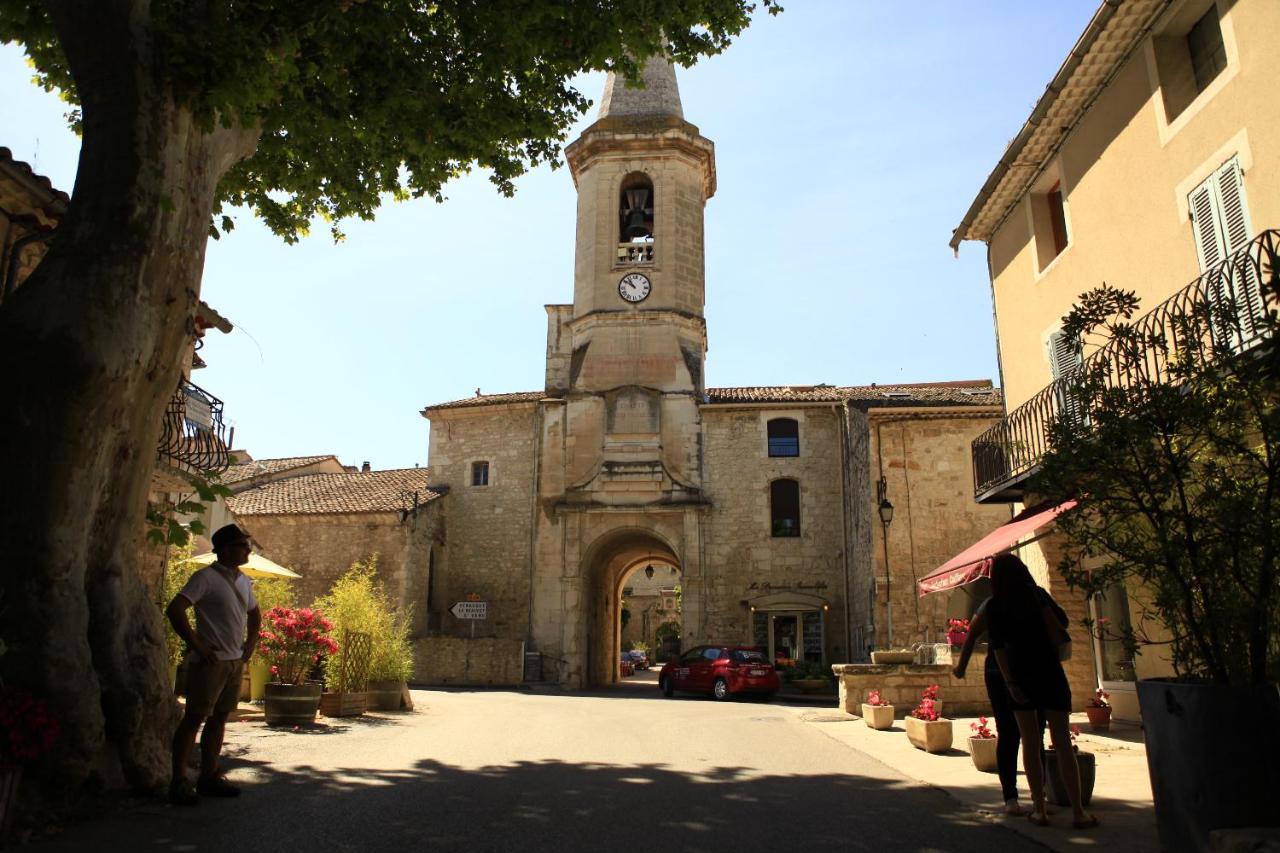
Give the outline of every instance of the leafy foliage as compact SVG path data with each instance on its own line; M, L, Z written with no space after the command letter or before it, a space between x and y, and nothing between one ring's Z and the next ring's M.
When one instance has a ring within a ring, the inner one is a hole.
M180 494L172 507L148 503L146 515L147 530L146 535L148 542L155 545L186 546L192 534L201 535L206 532L204 524L200 517L209 506L232 495L230 488L219 482L217 474L204 474L185 471L184 475L192 487L192 493ZM179 514L190 517L185 523L178 519Z
M1164 328L1133 321L1140 302L1135 294L1104 285L1085 294L1064 321L1065 333L1097 346L1066 390L1069 399L1051 428L1050 449L1030 487L1053 501L1079 496L1082 509L1058 517L1058 528L1073 547L1060 568L1069 583L1097 596L1123 584L1141 617L1133 627L1104 629L1132 650L1141 645L1167 641L1178 674L1221 684L1259 684L1280 679L1280 581L1277 577L1280 531L1280 423L1275 301L1280 289L1274 255L1264 266L1267 334L1262 345L1243 354L1221 330L1235 307L1207 297L1168 319Z
M355 562L334 584L330 591L316 601L315 607L324 611L333 622L335 634L339 637L346 631L368 633L373 641L368 673L370 680L409 680L413 669L413 652L409 637L412 611L397 609L390 600L377 576L378 554L373 554L367 560ZM340 656L326 665L326 688L332 690L339 688L336 682L342 670Z
M500 193L511 195L516 177L542 162L556 163L565 133L591 103L570 83L575 76L591 70L615 70L635 79L642 58L664 51L684 66L721 51L748 25L758 3L747 0L635 0L629 3L546 0L434 0L337 0L325 3L271 2L207 4L183 0L158 0L130 26L145 26L159 59L146 68L210 131L219 123L258 131L258 152L232 169L221 184L218 207L241 205L253 209L274 232L291 242L306 234L312 219L372 218L384 194L398 199L427 196L441 201L443 184L476 166L487 170ZM0 0L0 40L22 42L35 67L40 86L60 90L73 105L89 81L76 78L92 66L69 64L53 20L43 5L17 0ZM772 15L782 10L775 0L757 0ZM231 217L222 216L221 230L232 228Z
M168 603L185 585L188 579L201 567L191 561L193 546L189 541L182 544L170 546L166 559L164 576L162 582L161 597L162 607ZM167 618L162 618L166 639L166 649L169 666L176 666L180 663L186 648L185 642L178 636Z

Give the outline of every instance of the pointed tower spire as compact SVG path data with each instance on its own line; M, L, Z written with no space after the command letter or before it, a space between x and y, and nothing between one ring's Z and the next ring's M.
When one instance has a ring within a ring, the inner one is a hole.
M612 72L608 73L598 118L629 116L672 116L683 119L683 115L674 66L670 60L661 54L652 56L646 61L641 75L645 88L636 88L628 86L625 79Z

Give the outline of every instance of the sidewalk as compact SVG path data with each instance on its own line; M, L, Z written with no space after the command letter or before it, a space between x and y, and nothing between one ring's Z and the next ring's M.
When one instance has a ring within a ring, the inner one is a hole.
M1054 850L1075 853L1085 846L1139 853L1159 853L1151 789L1142 734L1136 726L1113 723L1110 733L1089 733L1084 714L1072 714L1072 724L1081 727L1078 747L1096 755L1097 779L1089 810L1098 818L1099 826L1089 830L1072 830L1070 808L1051 806L1050 828L1033 826L1025 817L1005 817L997 774L978 772L967 752L972 717L955 719L953 748L945 754L928 754L910 745L900 719L890 731L874 731L859 718L832 708L821 711L794 709L803 721L810 722L833 739L873 757L912 778L942 790L987 820L997 822ZM1020 798L1024 805L1030 804L1024 775L1019 771Z

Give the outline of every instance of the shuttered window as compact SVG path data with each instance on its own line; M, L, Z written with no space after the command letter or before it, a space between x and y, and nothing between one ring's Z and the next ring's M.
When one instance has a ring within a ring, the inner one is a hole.
M1081 355L1073 345L1072 340L1059 329L1050 333L1047 345L1052 378L1056 381L1065 380L1058 385L1058 405L1061 412L1068 413L1078 418L1082 415L1080 403L1069 391L1069 386L1083 360Z
M1254 338L1263 307L1257 275L1250 265L1224 266L1224 260L1248 244L1253 235L1249 221L1242 172L1237 158L1233 157L1190 193L1188 201L1201 274L1209 275L1206 285L1207 294L1219 310L1219 322L1215 322L1215 333L1230 336L1236 345Z

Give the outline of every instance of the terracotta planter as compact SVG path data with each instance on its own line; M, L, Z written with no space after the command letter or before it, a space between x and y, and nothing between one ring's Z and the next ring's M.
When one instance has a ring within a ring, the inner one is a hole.
M1089 722L1089 726L1092 731L1108 731L1110 726L1110 722L1112 711L1111 707L1104 707L1086 706L1085 711Z
M1071 806L1065 783L1059 770L1056 752L1050 750L1045 753L1044 760L1045 776L1048 781L1048 791L1051 795L1051 800L1061 806ZM1086 752L1077 752L1076 756L1080 778L1082 802L1085 806L1090 803L1096 779L1096 766L1094 754Z
M322 692L322 685L317 682L300 685L269 683L265 686L264 705L265 719L267 726L280 725L301 725L314 723Z
M876 730L887 730L893 728L894 718L894 706L890 705L873 706L863 703L862 708L862 716L868 726Z
M398 711L401 707L401 699L405 686L405 682L393 680L371 681L368 686L368 709L380 711Z
M997 738L990 738L968 737L970 755L977 770L984 772L997 772Z
M368 696L367 692L342 691L344 692L326 692L322 694L319 706L320 714L331 717L339 717L358 716L364 714L368 707Z
M904 720L908 739L916 748L921 749L929 753L937 753L947 751L953 744L953 726L951 720L944 720L928 721L908 716Z

